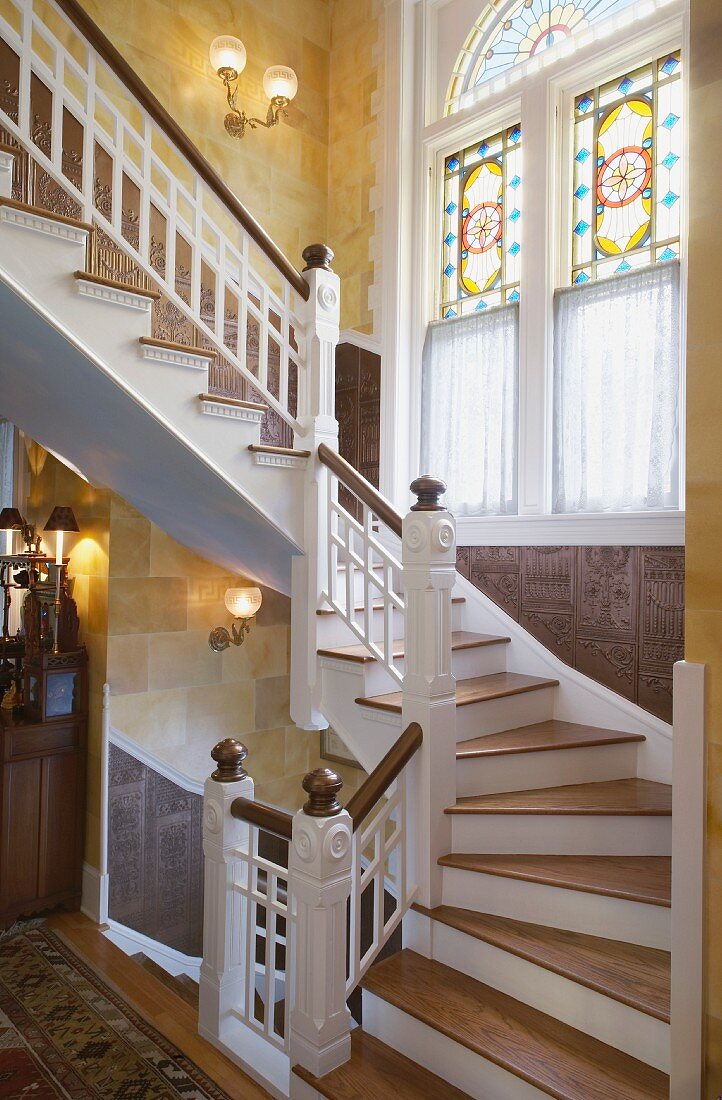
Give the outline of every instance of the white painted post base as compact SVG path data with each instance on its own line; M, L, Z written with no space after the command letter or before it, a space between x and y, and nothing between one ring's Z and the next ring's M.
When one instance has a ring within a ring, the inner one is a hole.
M12 198L12 182L15 158L13 154L0 149L0 198Z

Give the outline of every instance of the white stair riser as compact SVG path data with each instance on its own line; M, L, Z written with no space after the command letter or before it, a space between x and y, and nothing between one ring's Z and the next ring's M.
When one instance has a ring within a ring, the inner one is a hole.
M394 1048L446 1081L467 1093L476 1100L548 1100L548 1095L438 1031L419 1021L387 1002L364 990L363 995L363 1030L387 1043L391 1040Z
M358 644L360 640L338 614L318 616L318 648L330 648ZM383 641L384 633L384 616L381 609L375 609L372 614L372 635L375 640ZM462 629L463 604L452 604L452 630L457 631ZM395 611L394 616L394 639L404 638L404 616ZM354 617L360 630L364 625L364 617L362 612L356 611ZM355 607L361 607L360 600Z
M454 814L452 820L453 851L463 853L481 853L575 855L667 856L671 854L671 817L590 816L592 815Z
M436 921L431 921L432 958L496 989L665 1072L669 1071L669 1025L650 1016L545 968Z
M541 689L529 691L459 707L456 712L457 720L456 741L460 741L548 720L552 717L554 704L554 686Z
M670 951L670 908L511 878L445 867L443 871L443 903L448 905L540 924L662 949Z
M513 754L475 758L457 759L457 792L459 796L537 789L559 785L607 781L636 776L637 743Z
M502 672L506 671L506 645L500 644L471 649L457 650L452 653L452 671L457 680L460 680ZM364 664L365 695L370 696L397 690L388 673L379 662ZM396 663L401 672L405 671L405 661L402 657Z

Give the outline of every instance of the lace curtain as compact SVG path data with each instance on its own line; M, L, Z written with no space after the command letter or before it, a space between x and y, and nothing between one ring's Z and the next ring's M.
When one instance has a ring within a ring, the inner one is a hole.
M0 508L13 506L13 492L14 488L13 465L14 428L11 423L0 418ZM1 552L5 553L4 536L3 534L3 543Z
M423 357L422 433L422 471L442 478L448 486L446 501L450 510L457 515L506 514L516 511L516 483L518 360L518 306L513 304L494 308L465 317L433 323L428 327Z
M659 509L679 506L676 484L680 358L680 271L678 262L668 262L593 284L556 291L555 302L554 397L554 486L553 509L557 513Z

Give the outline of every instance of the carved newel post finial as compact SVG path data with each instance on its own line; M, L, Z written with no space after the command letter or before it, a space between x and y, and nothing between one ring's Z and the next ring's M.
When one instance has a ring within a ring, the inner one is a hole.
M411 506L411 511L435 511L444 510L444 505L440 503L440 497L446 492L447 486L443 481L428 475L424 475L411 482L410 491L417 496L417 503Z
M303 807L305 815L316 817L331 817L340 813L343 808L338 800L337 796L343 785L343 780L333 770L326 768L319 768L306 775L302 783L302 787L310 797Z
M243 767L243 763L248 754L246 747L240 742L232 738L227 738L215 745L211 752L211 757L218 765L217 769L213 772L211 778L217 782L235 782L247 778L247 773Z
M329 271L331 270L331 263L334 257L334 252L327 246L320 243L308 245L302 252L302 256L307 266L302 270L307 271L318 268Z

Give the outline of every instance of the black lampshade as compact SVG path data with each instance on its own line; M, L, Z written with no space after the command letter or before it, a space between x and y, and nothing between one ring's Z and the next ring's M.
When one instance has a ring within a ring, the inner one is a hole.
M0 530L21 530L25 524L22 516L18 509L10 507L5 507L0 513Z
M44 530L50 532L58 531L69 532L79 532L79 527L71 507L65 506L56 506L44 526Z

